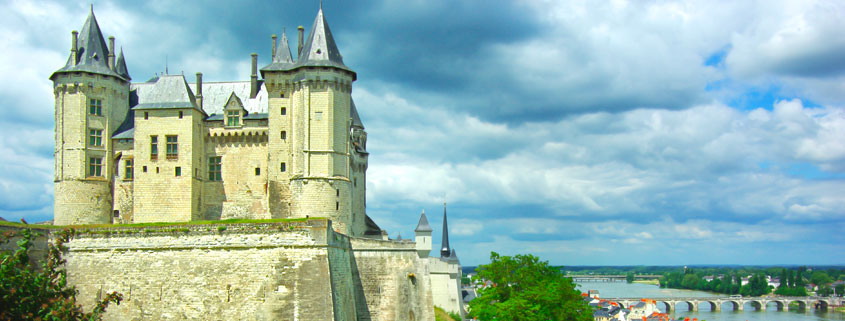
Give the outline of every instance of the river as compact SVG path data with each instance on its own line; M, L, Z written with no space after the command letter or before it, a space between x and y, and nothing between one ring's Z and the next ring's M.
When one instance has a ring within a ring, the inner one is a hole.
M721 312L711 312L708 304L699 305L699 312L688 312L686 304L679 304L676 311L670 311L673 318L683 317L698 318L699 320L714 321L808 321L833 320L845 320L845 313L837 312L797 311L778 311L775 305L770 303L764 311L756 311L748 303L744 307L744 311L732 311L732 306L728 303L724 303ZM583 292L590 290L598 290L600 297L652 298L659 297L709 297L718 295L712 293L699 291L672 289L662 289L655 285L620 282L580 282L579 290ZM665 312L665 305L658 302L658 308Z

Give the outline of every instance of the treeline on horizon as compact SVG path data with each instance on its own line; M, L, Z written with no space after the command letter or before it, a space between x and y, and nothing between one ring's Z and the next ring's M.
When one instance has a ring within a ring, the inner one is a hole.
M559 267L571 276L582 275L663 275L659 280L660 287L706 291L728 294L739 294L745 296L758 296L770 293L787 296L808 296L806 285L813 284L818 286L817 295L827 296L835 293L841 296L845 291L845 284L839 284L835 288L830 285L837 280L845 280L845 266L767 266L709 265L688 267L678 266L573 266ZM767 277L779 279L779 287L768 286ZM748 283L742 286L741 282L743 277L748 277ZM704 277L713 277L709 282Z

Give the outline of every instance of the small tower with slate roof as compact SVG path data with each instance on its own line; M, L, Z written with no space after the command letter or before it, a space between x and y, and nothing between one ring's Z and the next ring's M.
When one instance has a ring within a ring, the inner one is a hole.
M110 37L107 45L96 19L92 8L80 32L72 31L70 55L65 66L55 71L50 77L54 85L55 111L55 174L54 223L59 225L112 223L113 200L110 182L119 160L115 156L111 138L129 112L129 76L122 51L115 62L114 38Z
M415 235L416 249L420 258L427 258L429 255L432 248L432 229L429 224L424 210L423 210L420 217L417 227L415 229Z
M363 235L367 228L364 208L365 196L364 172L367 166L367 154L363 140L365 136L351 97L352 82L356 80L356 73L345 65L323 13L320 8L308 36L304 41L295 61L292 57L286 34L282 33L281 39L274 51L271 63L260 70L268 95L268 147L279 153L271 153L269 171L270 212L273 217L288 217L299 218L319 216L331 218L336 229L347 235ZM360 141L357 145L352 141L353 132Z

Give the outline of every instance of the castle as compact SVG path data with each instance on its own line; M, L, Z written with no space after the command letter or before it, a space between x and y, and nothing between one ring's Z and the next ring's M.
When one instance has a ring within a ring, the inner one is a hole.
M69 243L68 279L84 296L97 297L109 289L131 294L127 303L109 310L109 319L190 319L211 315L221 319L298 319L370 320L433 319L433 304L463 315L460 287L461 272L457 256L449 246L444 204L443 245L439 257L429 257L432 230L423 211L418 223L415 240L392 240L366 213L367 134L350 93L357 74L344 63L321 8L307 37L300 25L294 60L285 34L272 36L272 61L259 70L257 54L253 53L249 81L203 82L201 72L191 84L181 75L160 74L143 83L132 83L122 49L116 56L114 36L106 43L92 9L80 32L73 31L67 64L52 74L55 102L55 225L96 225ZM188 223L144 229L144 234L122 223ZM215 229L189 222L221 221ZM249 224L228 223L226 219L260 220Z

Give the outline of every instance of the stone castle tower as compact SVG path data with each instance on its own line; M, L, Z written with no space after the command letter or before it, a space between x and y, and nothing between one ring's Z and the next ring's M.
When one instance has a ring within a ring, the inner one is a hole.
M366 145L367 135L351 96L356 73L345 65L321 8L307 37L300 25L295 60L292 55L286 34L282 34L280 43L274 34L271 62L259 70L257 54L253 54L250 80L203 83L201 72L191 84L181 75L162 74L142 83L131 83L122 50L115 61L114 37L106 44L92 9L79 35L74 30L68 63L49 78L54 82L56 129L55 225L191 221L236 218L260 219L322 217L330 218L338 231L348 235L381 237L381 230L366 216L365 195L368 156Z
M50 78L54 83L55 109L55 224L90 224L111 222L112 202L110 182L105 174L111 172L116 165L113 160L113 149L111 135L126 117L129 110L128 99L131 79L128 74L122 52L115 62L114 38L110 36L108 48L92 11L84 23L81 33L72 32L71 53L66 65L52 74Z

